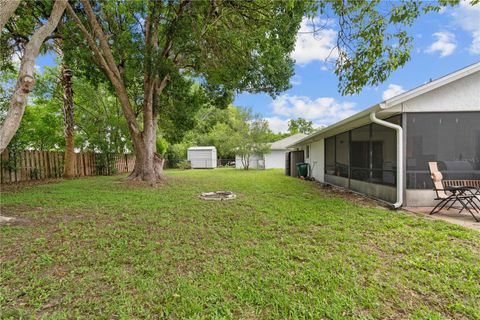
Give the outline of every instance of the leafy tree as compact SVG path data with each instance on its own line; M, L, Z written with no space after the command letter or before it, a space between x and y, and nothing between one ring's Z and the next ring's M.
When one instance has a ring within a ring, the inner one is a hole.
M175 80L183 76L200 79L207 86L224 93L234 90L254 92L265 92L275 95L289 87L289 79L293 72L293 62L289 56L294 47L296 34L304 11L303 2L258 0L249 2L231 1L184 0L178 1L137 1L115 2L101 1L93 3L86 0L81 0L74 5L67 5L67 10L75 25L70 30L72 34L79 34L74 31L81 30L82 38L71 36L72 48L89 48L77 56L92 61L102 70L111 84L122 106L123 113L127 121L136 156L136 166L130 178L145 180L152 184L162 176L162 160L155 149L157 119L162 117L161 96L166 88L175 84Z
M198 123L203 123L198 114L199 110L207 108L214 110L218 110L225 109L232 100L232 97L218 97L217 92L213 92L206 88L201 86L192 80L181 77L164 89L159 106L163 116L158 121L159 132L169 143L177 143L181 141L186 133L196 127Z
M117 99L104 83L98 83L96 87L84 78L73 77L72 83L75 94L73 101L76 108L77 119L74 127L75 135L75 144L79 149L98 153L97 163L99 171L112 172L109 166L113 166L114 155L132 150L127 126ZM59 78L59 67L44 67L43 73L36 75L36 85L32 93L30 102L26 107L24 117L18 130L9 145L10 150L34 149L39 150L65 150L64 128L63 119L64 89ZM16 76L15 72L7 70L0 72L0 115L5 114L8 107L8 103Z
M63 42L58 30L62 28L63 23L61 18L56 27L52 26L53 30L51 35L47 35L40 47L40 52L44 53L48 51L51 53L55 52L59 58L62 67L59 69L61 82L63 87L63 110L65 143L64 162L64 171L63 175L66 179L75 176L74 168L75 162L74 141L73 133L74 129L73 95L72 84L72 69L67 66L63 58L64 54L62 47ZM2 42L1 50L2 56L15 54L20 57L25 51L25 43L29 41L30 36L35 30L39 24L43 24L44 20L48 17L54 3L53 1L22 1L17 3L21 5L16 12L15 16L6 26L6 33L9 37L2 37ZM12 67L10 59L6 59L6 63L0 63L0 67ZM9 5L14 2L16 1L11 1Z
M216 145L218 157L224 159L233 159L237 153L237 148L239 145L238 137L232 132L238 132L241 123L250 121L247 119L254 119L257 123L261 123L264 125L261 142L271 142L283 137L280 135L272 133L267 124L259 115L252 115L251 111L242 109L231 105L225 109L221 109L209 104L205 104L202 108L198 110L194 117L195 125L193 129L185 133L181 141L169 145L166 155L169 166L175 166L180 162L186 159L187 149L192 146L205 145Z
M233 115L230 124L224 123L218 123L213 129L211 134L214 144L221 153L231 153L239 156L241 160L244 169L248 170L250 166L250 160L253 155L268 153L270 150L269 139L270 128L269 130L268 122L258 115L253 115L250 109L234 108L229 108Z
M34 74L35 70L35 61L40 52L42 44L55 29L61 18L67 4L67 0L56 0L48 16L43 21L39 19L38 24L30 38L26 38L23 48L23 53L14 92L13 92L8 110L0 127L0 154L6 148L17 131L24 113L27 104L28 94L33 90L35 82ZM0 31L2 31L3 27L14 13L20 2L15 0L2 2L2 13L0 16ZM1 45L2 51L10 46L4 44L4 41L9 40L2 37L2 43Z
M73 89L75 92L74 103L76 110L75 136L76 140L75 144L83 150L88 150L111 156L131 151L132 147L125 118L123 117L121 107L119 102L115 95L108 89L108 85L104 83L98 83L96 86L90 83L83 78L74 77L73 84Z
M9 149L13 151L22 151L26 149L47 150L63 150L64 144L61 126L62 125L61 112L59 108L58 100L54 98L58 93L56 84L50 81L52 76L50 68L43 74L35 74L36 84L31 96L31 102L26 106L22 121L16 133L9 144ZM15 86L17 76L14 65L13 71L8 68L0 72L0 113L3 116L7 114Z
M295 134L300 133L309 134L313 132L314 130L313 126L313 122L305 119L303 118L299 118L297 119L293 119L289 120L288 125L288 130L290 134Z
M385 81L393 71L405 65L410 59L410 53L413 47L414 36L409 33L409 29L420 16L429 12L437 12L444 7L458 5L461 0L442 0L434 1L412 0L387 1L377 0L349 0L339 1L334 0L330 1L315 1L309 2L309 18L318 18L323 24L334 23L338 30L336 45L331 54L336 57L335 66L335 72L339 80L339 90L343 95L359 93L366 86L375 86ZM469 0L471 6L479 4L479 0ZM313 32L316 32L322 27L318 24Z

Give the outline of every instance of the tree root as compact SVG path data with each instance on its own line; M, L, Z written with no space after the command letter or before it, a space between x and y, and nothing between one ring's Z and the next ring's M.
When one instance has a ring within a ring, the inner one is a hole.
M155 186L157 182L164 181L165 177L163 173L163 168L165 159L158 154L156 152L154 158L153 172L147 172L142 163L136 163L134 169L127 178L130 181L142 181L148 183L152 186Z

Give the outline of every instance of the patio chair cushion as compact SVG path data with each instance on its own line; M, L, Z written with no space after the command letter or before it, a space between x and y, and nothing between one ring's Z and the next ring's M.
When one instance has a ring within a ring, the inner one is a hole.
M441 172L437 171L438 172L433 172L431 173L431 177L434 182L441 182L443 180L443 176Z

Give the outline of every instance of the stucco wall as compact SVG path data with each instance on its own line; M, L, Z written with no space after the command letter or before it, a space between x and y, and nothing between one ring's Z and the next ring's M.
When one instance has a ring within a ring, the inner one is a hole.
M325 175L325 182L328 183L338 186L346 188L348 188L349 184L349 179L343 177L331 175Z
M264 160L263 155L254 155L250 157L249 168L252 169L262 168L263 170ZM243 166L242 161L240 156L236 155L235 160L236 169L243 169Z
M479 87L480 81L480 72L475 73L423 94L405 102L401 105L392 107L389 111L412 112L440 112L463 111L480 111L480 91Z
M268 169L279 168L284 169L286 164L285 163L285 158L286 150L272 150L269 154L265 154L265 168Z
M407 189L406 191L404 205L402 206L411 207L428 207L435 206L438 201L435 201L436 195L433 190L423 190Z
M375 184L351 179L350 182L350 189L376 198L384 200L388 202L392 203L396 202L396 188L392 186L383 185L379 184Z
M309 144L310 148L310 157L305 159L305 162L309 163L311 171L311 176L315 178L317 181L324 182L324 141L322 138L320 141L316 141ZM307 148L304 146L304 150Z

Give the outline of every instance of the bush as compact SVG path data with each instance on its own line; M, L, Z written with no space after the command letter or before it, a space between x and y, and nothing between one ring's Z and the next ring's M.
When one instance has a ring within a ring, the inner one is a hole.
M168 149L168 143L166 139L160 136L158 136L156 140L156 145L157 153L162 154L160 155L165 155Z
M96 153L95 155L95 159L96 173L100 175L112 175L117 173L117 171L115 167L116 157L115 159L115 154L111 153Z
M178 168L180 167L180 163L186 161L188 145L184 143L179 143L181 144L177 144L169 145L167 151L165 155L166 160L165 167L168 168ZM185 164L182 165L185 166Z
M190 161L186 160L182 160L178 162L177 167L180 169L191 169L191 165Z

